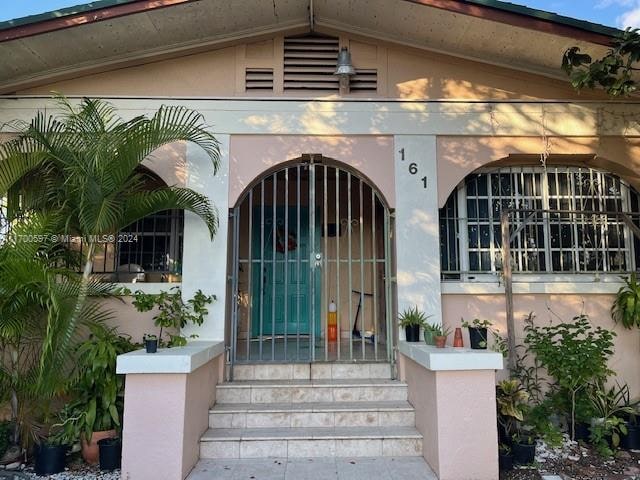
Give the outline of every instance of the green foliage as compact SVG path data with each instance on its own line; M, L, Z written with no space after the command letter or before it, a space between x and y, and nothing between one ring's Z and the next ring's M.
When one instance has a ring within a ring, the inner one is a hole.
M202 325L205 316L208 312L207 305L211 303L216 299L215 295L207 296L199 289L193 297L185 302L182 297L179 287L174 287L169 291L164 291L159 294L148 294L138 290L134 294L133 304L139 312L147 312L157 308L158 312L153 318L156 326L161 328L158 337L162 343L163 329L179 330L190 324ZM169 334L168 347L183 346L188 342L186 338L178 334ZM196 338L193 334L190 338ZM151 338L147 334L146 338Z
M629 278L623 278L625 285L619 289L611 309L612 317L616 323L621 323L625 328L630 329L636 327L640 327L640 282L638 282L636 273L632 272Z
M489 329L492 327L493 323L491 321L484 319L486 320L481 320L477 318L476 318L471 322L469 322L461 318L462 322L462 327L465 328L475 328L479 329L484 328Z
M16 427L13 437L14 442L21 441L24 446L45 432L53 420L55 403L72 388L74 364L73 351L91 327L109 318L110 314L98 302L90 301L78 306L77 299L82 292L89 297L104 297L111 294L113 286L94 282L83 283L77 274L60 266L65 264L68 252L47 235L60 220L58 216L33 214L13 226L11 233L0 247L0 392L7 392L10 401L12 421Z
M608 360L612 354L614 333L600 327L593 328L586 315L578 315L572 322L542 327L535 326L532 321L525 324L525 344L528 350L535 355L540 366L544 367L555 383L556 393L565 398L569 406L571 424L575 427L576 415L576 398L579 392L583 390L593 383L605 379L612 373L607 364Z
M637 84L633 77L640 59L640 36L638 29L629 28L618 38L614 39L612 47L602 58L595 60L588 54L581 53L580 48L574 46L565 51L562 61L562 68L569 77L572 85L577 89L602 87L610 95L615 97L622 96L628 96L637 90Z
M498 421L503 428L506 434L515 440L522 443L532 442L535 436L535 433L529 424L527 420L530 409L528 403L529 395L517 379L511 379L500 381L496 387L496 398L498 414Z
M116 374L116 360L118 355L132 351L135 347L128 337L118 335L115 328L97 327L92 329L92 335L78 347L76 353L78 372L77 381L73 392L75 399L72 403L73 414L80 417L78 423L78 428L85 438L90 439L92 432L116 429L120 427L124 398L124 376Z
M427 321L430 317L416 307L406 308L398 317L400 327L405 327L418 325L423 328L426 328L427 325Z
M431 326L431 330L432 332L434 337L437 336L443 336L447 337L450 335L451 331L452 330L448 327L444 327L443 325L433 325Z

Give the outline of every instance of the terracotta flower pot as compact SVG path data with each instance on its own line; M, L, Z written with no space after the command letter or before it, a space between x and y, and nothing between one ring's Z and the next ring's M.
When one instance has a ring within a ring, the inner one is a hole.
M116 437L116 430L109 430L107 431L103 431L93 432L93 433L89 442L87 442L84 436L81 437L82 456L86 463L93 465L97 464L99 460L99 450L98 441L102 439Z
M447 337L445 336L434 336L435 344L437 348L445 348L446 344Z

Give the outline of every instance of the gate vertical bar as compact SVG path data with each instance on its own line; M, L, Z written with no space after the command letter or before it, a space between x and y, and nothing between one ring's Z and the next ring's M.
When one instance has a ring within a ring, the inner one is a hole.
M377 283L377 274L378 272L377 257L376 226L376 207L377 205L375 192L373 188L371 190L371 208L372 212L371 219L372 241L372 263L373 303L374 344L374 356L375 360L378 360L378 347L380 328L378 322L378 306Z
M296 360L299 361L300 357L300 281L300 250L298 247L296 250L296 285L297 289L296 294L296 315L297 313L296 322ZM296 188L297 195L296 200L296 214L297 218L296 223L296 228L298 232L298 237L300 237L300 229L301 213L300 209L301 197L301 190L300 165L297 165Z
M349 337L349 348L350 360L353 360L353 327L351 326L352 318L352 299L353 295L352 284L352 227L351 223L352 219L351 174L348 171L347 174L347 201L348 211L347 215L348 243L348 282L349 304L349 330L350 328Z
M284 173L285 188L284 201L285 244L284 253L284 304L284 361L288 361L288 353L287 349L288 345L288 310L289 304L288 300L289 268L289 214L288 210L289 206L289 168L287 167Z
M311 295L310 306L311 304L311 333L310 337L311 361L315 361L315 329L317 320L316 318L315 291L316 287L315 282L316 256L315 231L316 204L315 199L315 165L312 158L309 167L309 227L311 248L310 250L311 254L309 260L310 291Z
M384 264L385 268L384 281L385 291L385 307L386 329L387 360L392 361L392 353L394 334L392 331L391 292L391 283L392 285L390 262L391 251L390 240L390 217L388 209L385 208L384 213L384 240L385 260Z
M328 168L325 163L323 166L323 219L323 237L324 241L323 264L324 266L322 274L323 283L324 287L322 308L328 312L328 307L329 285L328 281L329 277L328 260L328 227L327 229L328 221L328 179L327 181ZM324 335L324 360L328 361L328 315L323 315L323 322L325 326Z
M237 350L238 326L238 308L239 296L238 287L239 265L239 227L240 207L234 207L232 218L233 224L233 250L232 283L231 287L232 291L232 309L231 342L231 355L230 378L233 379L233 367L236 362Z
M252 237L253 231L253 187L249 192L248 217L248 264L249 266L247 274L248 291L247 314L247 330L246 334L247 362L250 362L251 352L251 342L253 314L252 301L253 285L253 270L254 266L253 253L253 241Z
M264 309L264 294L265 296L264 288L265 284L264 280L266 276L264 266L264 246L265 216L264 205L265 197L264 193L265 187L265 183L263 179L261 182L261 219L260 236L261 240L260 251L260 274L259 278L260 288L260 313L259 336L259 358L261 362L263 359L263 331Z
M360 301L359 299L360 315L361 343L362 355L362 360L366 360L366 349L365 338L366 334L365 315L365 299L366 299L364 290L365 286L364 279L364 221L363 202L363 184L362 179L359 178L359 243L360 277Z
M340 169L336 167L335 170L335 185L336 191L335 195L336 205L335 209L336 235L336 290L337 322L337 357L339 361L341 358L341 313L340 304L341 306L340 298L341 294L340 285L340 270L341 266L340 255L340 230L341 226L340 219L340 192L339 194L340 187L339 183Z
M271 274L271 298L271 322L272 326L271 345L271 360L275 362L275 350L276 332L275 328L276 318L276 271L277 267L276 254L277 226L277 212L276 208L277 200L277 172L273 174L272 181L272 229L271 233L272 237Z

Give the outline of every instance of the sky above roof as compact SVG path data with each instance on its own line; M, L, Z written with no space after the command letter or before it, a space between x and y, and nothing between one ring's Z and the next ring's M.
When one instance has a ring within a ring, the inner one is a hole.
M613 27L624 28L629 26L634 27L640 27L640 0L516 0L515 3L538 9L552 12L571 17ZM87 3L80 0L0 0L3 4L0 10L0 21L4 21L27 16L56 10L62 8Z

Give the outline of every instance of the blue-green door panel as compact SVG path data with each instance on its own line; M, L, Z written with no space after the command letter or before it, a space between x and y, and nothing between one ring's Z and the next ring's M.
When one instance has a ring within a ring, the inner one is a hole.
M264 209L254 206L252 216L252 264L251 333L253 337L259 337L262 328L262 336L279 335L310 334L311 316L311 282L315 282L315 324L316 335L320 334L321 323L320 318L321 284L320 268L314 268L312 280L310 266L310 243L309 210L305 207L300 207L300 228L297 228L298 208L288 207L288 227L289 239L285 239L285 207L276 205L274 222L273 207L264 205ZM315 244L320 245L319 215L316 215ZM288 247L288 272L285 276L285 251ZM276 234L276 247L274 250L274 234ZM264 231L260 230L264 219ZM285 326L285 304L287 321ZM260 248L263 239L264 249Z

